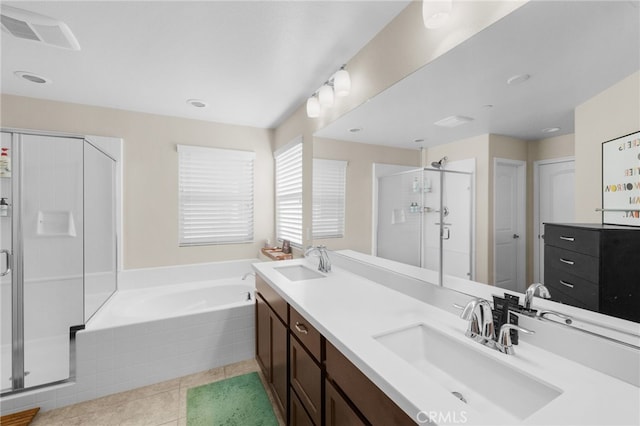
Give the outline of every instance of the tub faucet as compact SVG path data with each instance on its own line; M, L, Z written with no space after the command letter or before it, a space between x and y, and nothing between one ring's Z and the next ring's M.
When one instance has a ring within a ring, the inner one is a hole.
M248 276L253 275L255 276L256 273L254 272L248 272L243 275L241 279L244 280L246 280Z
M314 247L311 246L306 249L304 256L307 257L313 253L313 252L317 252L317 256L319 257L318 271L326 273L331 271L331 262L325 246L321 245L320 246Z
M539 290L539 296L543 298L548 299L551 297L550 293L547 287L546 287L541 283L534 283L529 286L526 291L524 301L524 306L526 310L531 310L531 305L536 292Z
M465 306L460 317L465 320L470 321L465 335L470 338L483 344L488 344L493 345L495 334L492 311L490 304L487 300L479 298L474 298Z

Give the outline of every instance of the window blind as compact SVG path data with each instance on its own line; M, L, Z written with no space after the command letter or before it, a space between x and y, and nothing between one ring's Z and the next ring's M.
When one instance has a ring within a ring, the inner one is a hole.
M276 238L289 240L293 245L302 246L302 142L297 142L280 152L276 152L275 157L276 226Z
M179 244L183 246L196 245L245 243L253 241L253 176L255 153L246 151L177 145L179 164Z
M313 238L338 238L344 236L345 222L346 169L348 162L335 160L313 159L313 199L312 220Z

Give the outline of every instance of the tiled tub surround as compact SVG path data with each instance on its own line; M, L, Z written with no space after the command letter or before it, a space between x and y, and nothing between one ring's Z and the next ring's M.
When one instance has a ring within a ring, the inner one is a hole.
M4 397L0 401L2 415L37 406L44 411L77 403L203 371L252 358L254 354L254 313L253 300L245 300L246 286L255 287L252 275L243 281L239 278L251 270L251 265L256 259L249 260L125 271L120 274L118 299L129 291L139 294L155 287L165 294L177 285L192 290L193 285L208 280L214 284L236 282L238 286L238 301L234 304L227 304L217 308L160 319L136 318L128 325L119 320L117 326L109 327L101 320L116 321L108 312L112 301L117 302L116 296L103 306L104 311L96 315L96 327L90 319L85 330L78 332L76 336L76 376L73 382Z

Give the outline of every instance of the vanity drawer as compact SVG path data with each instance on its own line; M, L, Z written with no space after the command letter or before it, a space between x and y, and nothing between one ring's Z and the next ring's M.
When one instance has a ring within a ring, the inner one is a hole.
M599 288L597 284L580 277L570 274L562 270L558 270L554 268L545 268L545 286L549 288L552 300L556 300L568 304L573 301L579 302L582 306L588 309L597 311L599 306ZM567 295L570 299L563 297Z
M289 326L292 335L299 339L304 346L313 356L318 363L321 359L321 334L300 314L291 306L289 308L290 322Z
M316 362L296 339L290 339L290 358L289 369L291 389L293 389L315 425L321 425L322 389L322 375L321 368Z
M548 224L545 224L544 237L545 246L553 246L584 254L595 257L599 257L600 237L600 233L596 231L574 227Z
M594 257L564 249L552 246L545 245L545 251L544 256L545 268L552 268L559 271L563 271L569 274L580 277L593 282L599 282L599 259Z

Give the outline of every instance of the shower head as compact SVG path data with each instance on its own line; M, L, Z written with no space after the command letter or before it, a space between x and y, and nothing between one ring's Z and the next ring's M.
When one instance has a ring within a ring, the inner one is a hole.
M436 162L432 162L431 165L434 169L435 168L439 169L443 167L445 162L447 161L447 157L445 156L440 159L440 160Z

